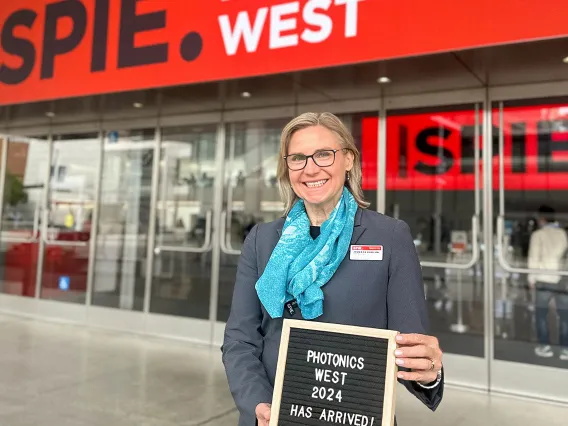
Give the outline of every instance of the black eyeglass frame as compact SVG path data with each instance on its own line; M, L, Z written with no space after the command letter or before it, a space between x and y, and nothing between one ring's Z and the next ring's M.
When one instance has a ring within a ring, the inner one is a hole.
M305 155L305 160L304 165L300 168L296 169L291 168L287 160L290 155L298 155L297 153L284 156L283 158L289 170L296 171L303 170L307 165L309 158L312 158L312 161L319 167L323 168L332 166L335 162L336 158L336 154L338 151L351 150L348 148L343 148L339 149L331 149L319 150L310 155ZM322 152L333 152L333 160L331 164L324 166L319 165L314 157L317 154ZM305 154L300 154L303 155Z

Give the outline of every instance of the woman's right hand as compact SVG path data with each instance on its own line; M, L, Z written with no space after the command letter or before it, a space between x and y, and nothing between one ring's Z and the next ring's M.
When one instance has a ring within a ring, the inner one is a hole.
M255 412L258 422L258 426L269 426L270 419L271 413L271 404L265 403L261 403L256 406Z

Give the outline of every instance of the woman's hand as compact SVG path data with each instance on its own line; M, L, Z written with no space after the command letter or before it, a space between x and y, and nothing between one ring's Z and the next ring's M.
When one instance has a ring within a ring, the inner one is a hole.
M256 406L255 412L258 422L258 426L269 426L271 414L271 404L265 403L261 403Z
M400 334L396 336L396 340L398 347L395 353L397 365L410 369L412 371L398 371L398 378L411 381L416 381L424 385L426 385L436 381L438 371L442 369L442 352L439 346L438 339L432 336L417 334Z

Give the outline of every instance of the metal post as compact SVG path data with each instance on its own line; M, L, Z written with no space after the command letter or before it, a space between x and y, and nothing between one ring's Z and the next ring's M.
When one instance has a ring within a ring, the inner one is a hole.
M387 151L386 116L386 109L384 103L384 98L381 98L379 114L378 133L377 176L377 211L384 214L386 213L386 155Z
M38 299L40 298L41 287L43 275L43 269L45 246L45 241L48 228L49 216L50 211L49 207L51 179L51 169L53 153L53 136L51 127L50 125L48 140L48 153L46 161L47 166L44 184L44 190L42 196L42 203L41 207L42 213L40 216L42 219L40 230L40 234L38 243L39 245L36 275L35 298Z
M494 251L493 236L493 176L492 163L493 155L492 108L488 89L486 89L486 95L483 110L483 215L483 237L485 250L483 254L484 258L484 289L485 343L484 347L488 373L488 385L491 389L491 369L493 357L494 333L494 323L493 308L494 304L493 283L493 264L494 260L493 255Z
M451 330L454 332L463 334L467 331L469 327L463 323L463 287L462 276L463 270L457 270L457 322L451 325ZM462 256L455 256L459 258Z
M499 102L499 139L498 137L499 144L499 185L499 215L504 218L505 212L505 200L504 173L504 121L503 106L503 102ZM498 242L501 244L501 241Z
M6 136L4 140L2 141L0 165L0 232L1 234L3 221L2 219L4 215L3 213L4 203L4 197L5 183L7 162L8 148L9 141L9 137Z
M161 133L161 125L159 120L155 132L154 150L153 157L150 208L147 243L145 289L144 295L143 310L144 313L149 313L150 307L151 293L153 274L155 241L158 191L159 184L161 147L162 138Z
M216 156L215 161L217 165L217 173L215 181L213 209L213 219L212 224L213 228L212 249L211 291L210 296L209 318L210 322L210 343L214 343L215 331L215 326L217 319L218 307L219 285L220 253L220 240L225 237L220 234L221 211L223 207L224 171L225 149L225 125L223 117L217 127L217 131Z
M166 208L168 201L167 190L168 192L169 166L169 157L165 152L163 161L160 157L159 165L160 171L158 175L161 177L161 184L162 185L158 184L160 194L157 198L157 203L159 203L160 215L159 214L160 220L158 228L158 246L164 246L164 225L167 219L166 212L167 214ZM175 226L175 217L174 219L174 228ZM173 260L173 256L169 258Z
M474 207L475 215L479 217L481 210L480 190L481 185L480 178L480 146L479 123L479 105L478 103L475 104L474 137L474 170L475 182L474 186L475 190L474 199L475 206ZM478 235L476 235L472 237L478 238Z
M232 174L234 162L235 152L236 128L235 122L230 125L229 155L228 164L229 164L228 168L227 193L227 201L226 205L227 219L229 234L231 234L231 230L233 207L232 209L233 201L233 195ZM225 242L226 235L220 235L220 239L221 237ZM230 238L229 241L230 244Z
M102 182L104 155L104 131L101 124L99 132L99 161L97 167L93 211L91 221L90 240L87 279L87 283L86 306L91 306L95 272L98 241L98 227L100 203L102 187Z
M436 186L434 216L434 253L438 258L441 254L442 248L442 228L443 206L443 194L439 180ZM443 172L445 164L445 159L443 155L443 145L439 144L437 153L439 162L438 171ZM438 131L439 140L443 140L443 131L444 127L440 124Z

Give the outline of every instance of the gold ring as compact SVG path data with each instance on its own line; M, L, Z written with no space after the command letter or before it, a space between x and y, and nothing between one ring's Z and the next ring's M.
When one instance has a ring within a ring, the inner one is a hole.
M434 371L435 367L435 361L432 359L430 359L431 363L431 367L430 370L433 371Z

